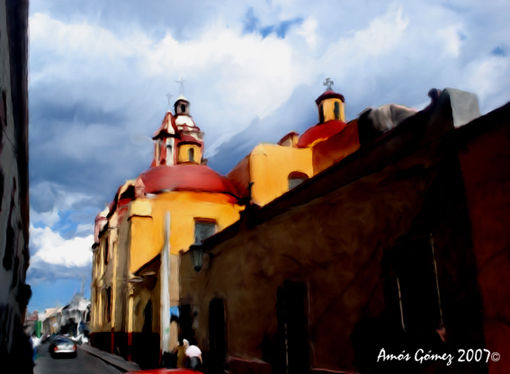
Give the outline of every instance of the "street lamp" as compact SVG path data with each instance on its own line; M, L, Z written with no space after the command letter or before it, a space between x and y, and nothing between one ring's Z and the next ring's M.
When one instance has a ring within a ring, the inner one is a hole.
M198 272L201 270L203 263L203 255L204 251L203 246L202 244L192 244L189 248L192 257L193 265L194 270Z
M128 282L134 284L138 283L142 283L144 281L143 277L137 276L133 276L128 279Z

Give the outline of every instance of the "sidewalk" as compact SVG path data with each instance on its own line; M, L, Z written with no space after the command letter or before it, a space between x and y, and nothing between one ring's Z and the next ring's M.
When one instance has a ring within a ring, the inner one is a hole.
M120 370L124 372L141 370L137 363L129 361L124 360L123 358L114 354L100 350L87 344L83 344L78 346L78 348L92 355L97 357L102 360Z

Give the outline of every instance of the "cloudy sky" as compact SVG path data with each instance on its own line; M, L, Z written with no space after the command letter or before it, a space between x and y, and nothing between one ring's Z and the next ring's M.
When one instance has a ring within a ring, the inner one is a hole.
M275 142L292 129L301 132L315 123L317 117L314 99L322 93L324 77L331 77L336 90L346 96L346 117L353 120L365 107L396 103L421 109L428 104L427 92L431 88L455 87L477 93L483 114L510 100L510 3L506 0L447 0L409 1L345 0L327 1L291 0L247 2L240 1L32 0L30 6L30 133L31 265L27 278L34 292L29 308L39 309L67 303L84 282L86 297L89 293L93 218L114 196L116 189L127 179L134 178L150 165L153 147L148 138L159 125L168 107L167 94L179 95L178 78L184 78L184 94L191 100L191 112L198 126L205 131L208 165L225 174L256 144L263 141Z

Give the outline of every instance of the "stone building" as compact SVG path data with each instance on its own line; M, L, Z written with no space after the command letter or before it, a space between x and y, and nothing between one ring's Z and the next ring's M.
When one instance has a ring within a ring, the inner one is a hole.
M323 170L259 209L249 206L239 221L204 241L201 249L182 254L180 265L180 303L183 311L194 311L191 315L181 316L182 329L195 339L203 350L209 372L222 372L226 366L232 373L433 372L502 373L510 371L509 310L509 290L503 286L510 281L509 238L507 234L510 174L510 103L480 118L475 95L448 88L441 92L431 90L432 103L422 111L414 113L396 108L381 108L396 122L385 130L375 122L381 113L365 116L341 126L340 130L324 136L312 149L314 168ZM458 355L458 349L489 350L500 354L501 360L447 364L441 360L417 362L413 355L420 350ZM380 355L385 353L398 355L404 351L412 354L410 362L384 361ZM203 264L197 273L195 256Z
M30 287L25 284L26 271L29 264L28 238L29 220L28 175L28 116L27 67L28 45L27 29L28 23L28 0L2 0L0 4L0 149L0 304L0 361L7 370L15 365L17 372L32 372L31 347L26 336L23 332L23 322L27 304L31 295Z

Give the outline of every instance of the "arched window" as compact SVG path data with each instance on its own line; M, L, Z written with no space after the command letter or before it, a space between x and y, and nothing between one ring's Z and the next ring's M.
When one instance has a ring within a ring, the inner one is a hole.
M304 173L295 171L289 174L288 178L288 182L289 190L293 189L295 187L300 184L307 179L308 179L308 175Z
M336 120L340 119L340 105L338 101L335 101L334 104L334 115Z
M190 162L194 162L195 161L194 158L194 150L193 148L189 148L188 151L188 159Z

